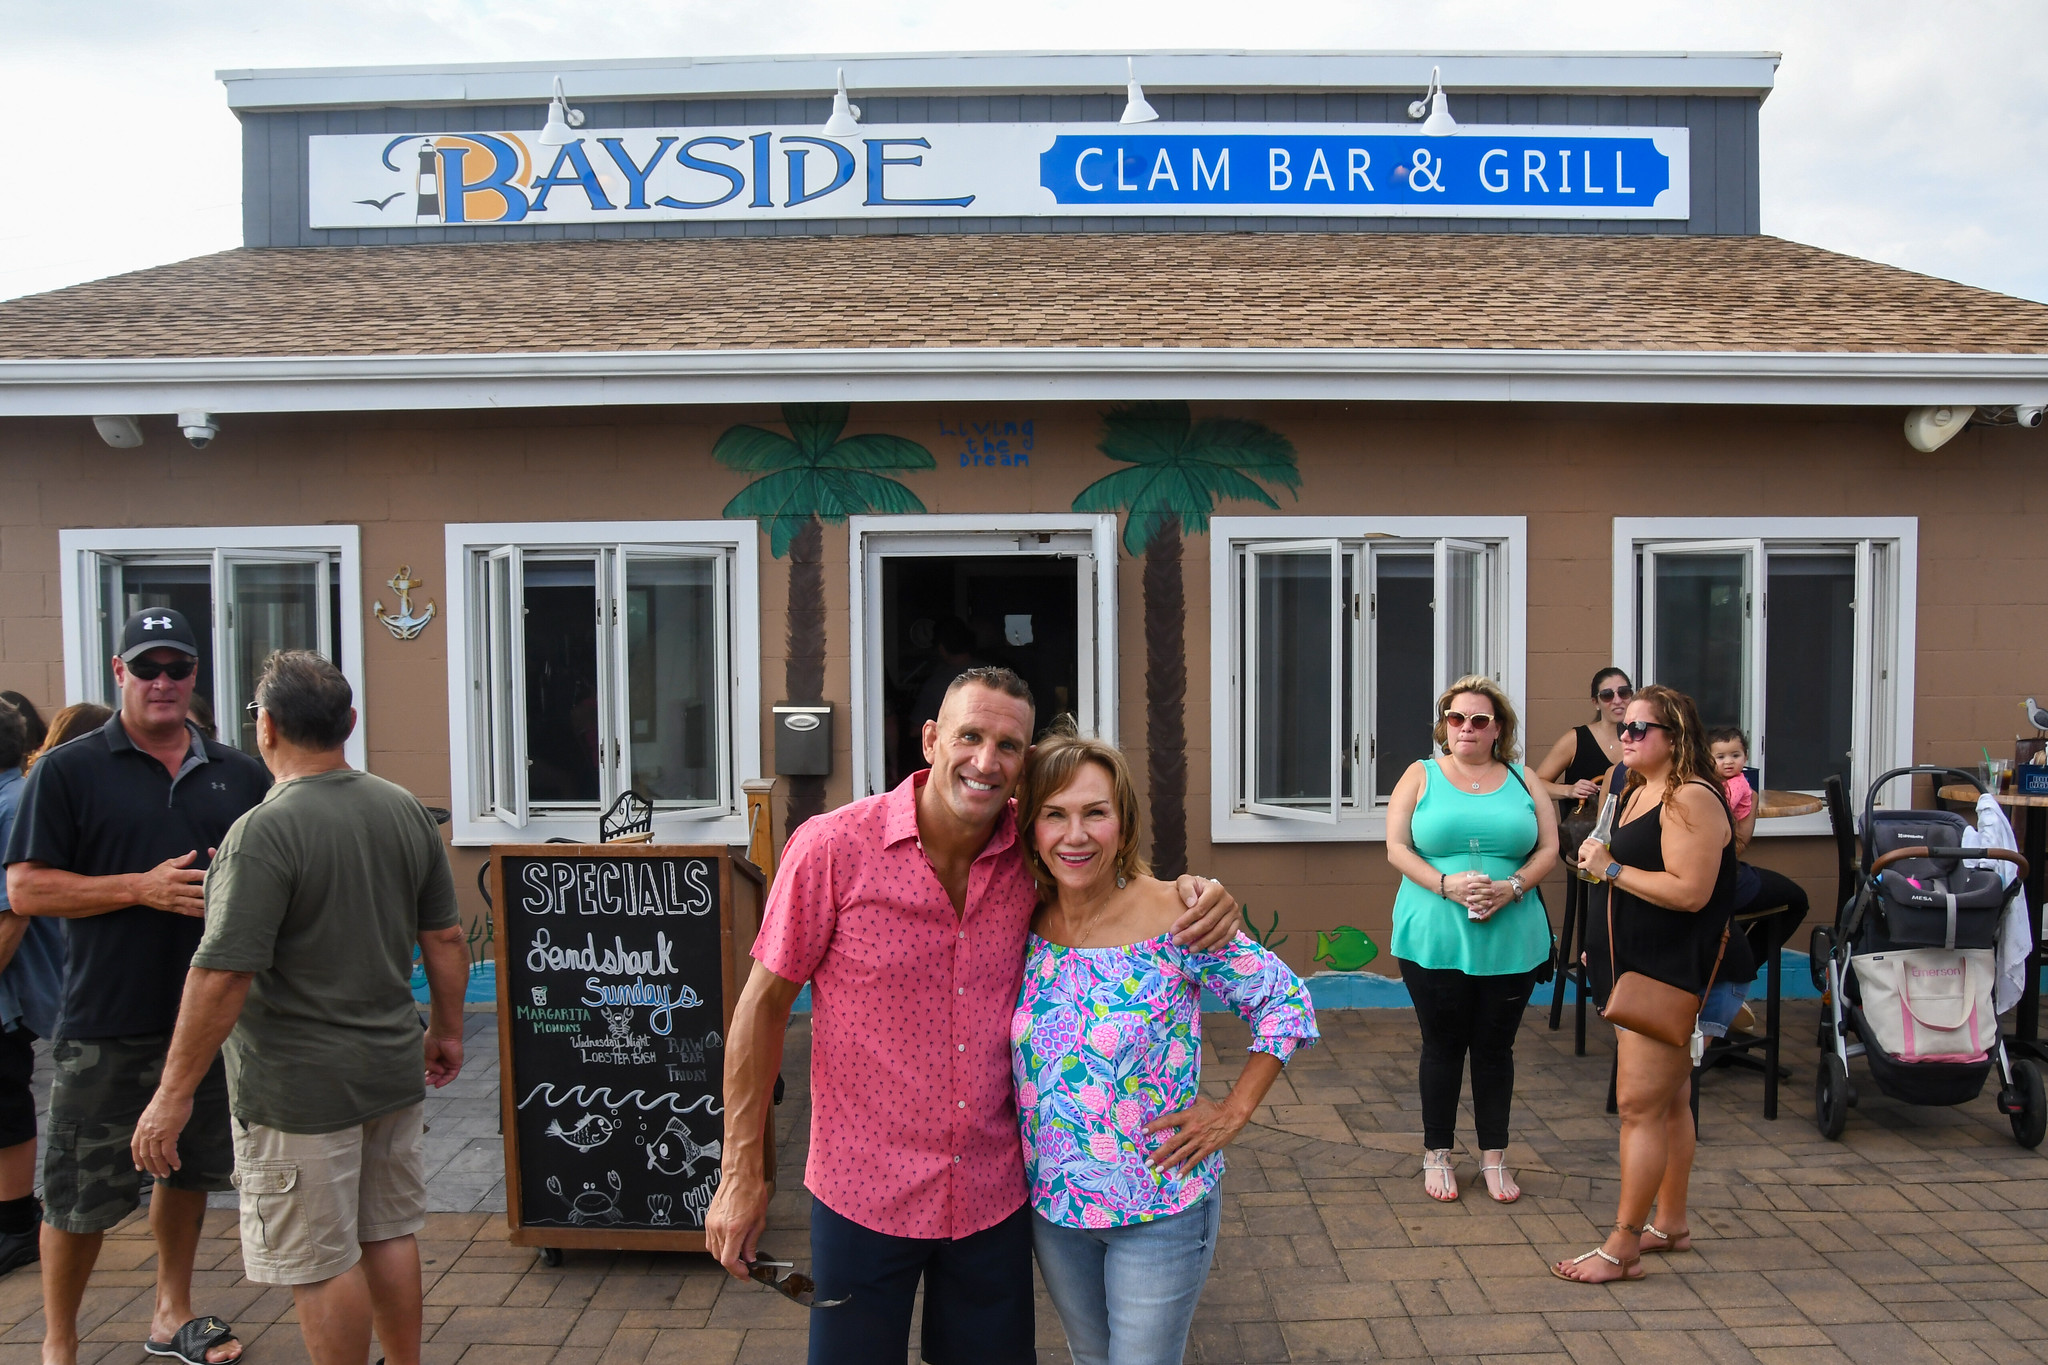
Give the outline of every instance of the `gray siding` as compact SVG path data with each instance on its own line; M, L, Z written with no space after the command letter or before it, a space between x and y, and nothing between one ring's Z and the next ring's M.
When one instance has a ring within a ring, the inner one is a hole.
M978 232L1470 232L1741 235L1759 233L1758 99L1744 97L1454 94L1451 112L1463 123L1689 127L1692 217L1686 222L1623 220L1212 217L988 218L693 222L316 230L306 227L307 138L319 134L538 130L545 108L536 105L310 111L244 115L244 233L248 246L342 246L464 241ZM1150 96L1164 121L1406 123L1409 95L1335 93L1307 95L1170 94ZM1121 114L1121 95L856 97L867 123L1111 122ZM830 97L801 99L712 99L581 104L593 128L822 124L830 113Z

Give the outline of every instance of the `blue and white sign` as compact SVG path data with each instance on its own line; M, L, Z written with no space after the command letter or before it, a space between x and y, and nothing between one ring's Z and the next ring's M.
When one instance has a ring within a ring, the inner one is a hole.
M1220 216L1685 219L1690 215L1688 129L1463 125L1451 136L1427 137L1415 125L1201 124L1110 125L946 124L863 127L855 137L828 140L810 126L589 130L561 148L540 146L533 132L317 136L310 139L309 222L315 228L760 219L850 219L880 217Z

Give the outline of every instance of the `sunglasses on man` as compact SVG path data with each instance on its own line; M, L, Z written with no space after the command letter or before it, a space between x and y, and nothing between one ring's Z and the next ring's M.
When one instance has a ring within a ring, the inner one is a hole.
M1600 689L1596 694L1597 699L1604 703L1618 700L1625 701L1631 699L1634 694L1634 689L1630 686L1622 685Z
M1625 737L1638 742L1642 741L1652 729L1671 732L1673 727L1661 723L1644 721L1631 721L1620 726L1620 732Z
M167 677L174 681L184 681L192 676L197 666L196 660L188 657L167 662L139 658L126 663L126 671L134 677L145 682Z

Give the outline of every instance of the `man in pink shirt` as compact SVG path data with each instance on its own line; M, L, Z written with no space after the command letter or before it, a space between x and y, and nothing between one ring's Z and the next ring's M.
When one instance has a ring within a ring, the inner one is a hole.
M914 1293L925 1284L922 1358L934 1365L1020 1365L1035 1360L1027 1192L1010 1075L1009 1032L1036 895L1009 800L1024 767L1035 713L1028 686L1009 669L975 668L955 679L922 744L930 766L895 789L810 819L790 840L753 951L757 963L734 1013L726 1050L726 1111L721 1182L705 1219L709 1249L732 1274L745 1279L768 1215L761 1146L790 1010L805 981L813 986L812 1133L805 1183L813 1193L812 1258L818 1298L850 1301L813 1312L809 1351L812 1365L900 1365L907 1349ZM1213 948L1235 936L1238 906L1219 885L1182 877L1179 890L1191 909L1176 929L1184 941Z

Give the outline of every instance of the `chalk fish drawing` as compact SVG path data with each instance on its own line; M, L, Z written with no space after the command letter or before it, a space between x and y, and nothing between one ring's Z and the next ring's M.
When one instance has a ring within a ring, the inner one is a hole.
M648 1145L648 1167L668 1175L694 1173L694 1164L703 1159L718 1160L721 1156L721 1141L715 1139L707 1146L700 1146L693 1141L688 1129L679 1117L672 1116L662 1134Z
M545 1135L558 1138L580 1151L587 1152L607 1141L618 1130L619 1124L602 1114L586 1113L571 1129L563 1130L559 1120L552 1120L545 1130Z

